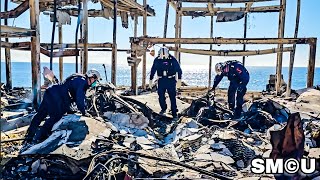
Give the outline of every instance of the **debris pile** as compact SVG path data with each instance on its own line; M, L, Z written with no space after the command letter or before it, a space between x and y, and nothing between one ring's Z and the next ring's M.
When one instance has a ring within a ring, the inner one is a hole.
M202 97L194 100L189 107L181 111L180 120L174 121L169 117L159 115L145 104L129 97L117 95L109 85L100 88L88 98L89 109L94 118L82 117L76 114L64 116L61 120L54 125L51 136L42 143L29 145L20 155L9 160L2 169L2 177L9 179L41 178L46 179L52 178L67 179L103 179L112 178L116 179L145 178L186 178L190 179L199 178L236 179L259 177L272 178L279 176L263 174L253 174L250 169L252 158L294 158L298 159L311 157L320 158L320 129L319 118L292 112L279 101L275 99L264 98L246 103L243 108L244 112L241 119L233 120L233 113L222 104L211 97ZM310 178L316 175L312 174L304 177ZM295 175L296 178L302 175Z

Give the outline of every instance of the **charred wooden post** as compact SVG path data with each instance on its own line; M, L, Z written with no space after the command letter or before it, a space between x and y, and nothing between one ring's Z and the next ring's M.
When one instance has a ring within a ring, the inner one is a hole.
M286 95L288 98L291 94L291 85L292 77L294 62L296 46L296 44L293 45L293 50L290 54L290 55L289 72L288 77L287 90ZM301 0L297 0L297 7L296 22L295 29L294 38L297 38L298 36L299 25L300 19L300 12Z
M310 44L309 61L308 66L307 83L307 87L313 87L314 83L314 79L315 65L316 55L317 39L315 38L311 40Z
M179 38L183 37L181 36L182 26L182 17L183 17L181 12L179 9L179 21L178 34L178 38ZM179 64L181 64L181 52L178 52L178 56L177 57ZM182 6L182 3L180 3L179 8L183 7ZM178 44L178 47L181 48L181 44Z
M293 68L294 62L294 58L291 58L292 57L294 57L294 48L292 52L290 52L290 60L289 65L288 79L286 93L286 97L289 97L291 94L291 90L292 78Z
M82 73L85 74L87 72L88 68L88 2L87 0L83 0L83 32L83 41L82 43L84 44L83 49L83 62ZM117 17L116 15L115 17Z
M179 20L180 16L179 13L180 7L178 2L177 4L177 8L175 16L175 38L179 39L179 26L180 18ZM177 59L179 62L180 63L178 56L178 52L175 52L174 55ZM178 45L180 44L176 43L175 46L177 48L180 46Z
M166 38L167 36L167 27L168 23L169 9L169 4L168 0L167 1L166 6L165 17L164 28L164 32L163 37ZM164 45L165 47L165 44Z
M83 48L79 48L80 63L80 68L82 71L83 67ZM79 38L78 42L83 44L83 27L81 23L79 27L80 31L80 40ZM79 44L78 45L79 47Z
M29 0L30 16L30 23L31 29L35 31L35 36L31 37L31 45L30 43L31 51L31 59L32 73L31 71L32 77L32 83L33 103L33 107L37 109L40 103L41 99L40 84L41 86L40 69L40 35L39 28L40 30L39 23L39 0Z
M144 9L143 16L143 36L147 36L147 0L143 0L143 5ZM146 51L143 56L142 73L142 88L145 89L146 89L146 54L147 56Z
M59 76L61 83L63 80L63 57L59 57ZM58 29L59 33L59 44L62 44L63 42L63 36L62 25L59 25Z
M247 38L247 22L248 14L246 11L244 19L244 36L242 37ZM246 57L244 56L243 55L242 62L245 67L245 61ZM246 44L243 44L243 51L246 51ZM247 7L248 7L247 3L246 6Z
M212 74L211 76L212 72L212 56L209 56L209 71L208 82L208 86L209 90L211 86ZM213 38L213 22L214 24L213 20L214 20L213 16L211 16L210 25L210 38ZM210 44L210 51L212 51L212 44Z
M117 16L118 0L113 0L114 5L113 10L113 18L114 16L113 23L113 37L112 54L111 72L111 81L115 86L116 84L116 74L117 68L116 70L117 60Z
M137 65L135 62L132 67L131 65L131 87L135 96L136 95L138 94L137 81ZM137 29L138 21L138 17L136 14L134 17L134 37L137 37Z
M284 36L285 21L286 7L286 0L281 0L280 2L281 10L279 14L279 25L278 34L278 38L283 38ZM277 54L277 67L276 72L277 76L276 81L276 93L278 94L280 91L281 84L282 78L281 79L282 73L282 67L283 53L281 52ZM278 44L278 48L282 49L283 48L283 44Z
M11 64L11 57L10 48L5 48L5 59L6 75L6 87L9 89L13 88L12 87L12 81ZM6 13L8 10L8 1L10 0L5 0L5 5L4 9ZM8 25L8 19L5 19L4 22L5 25ZM7 38L5 38L5 42L9 42L9 39Z

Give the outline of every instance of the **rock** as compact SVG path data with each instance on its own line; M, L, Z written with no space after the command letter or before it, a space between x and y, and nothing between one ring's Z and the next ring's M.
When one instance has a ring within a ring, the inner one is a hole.
M227 156L214 152L213 152L209 155L211 155L213 161L220 161L225 163L226 164L231 164L235 162L231 157Z

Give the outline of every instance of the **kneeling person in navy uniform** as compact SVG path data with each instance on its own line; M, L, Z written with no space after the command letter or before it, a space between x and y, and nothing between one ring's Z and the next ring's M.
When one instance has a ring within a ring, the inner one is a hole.
M242 106L244 102L244 95L246 94L247 88L248 87L246 87L248 83L250 78L249 73L245 67L243 66L241 62L234 60L233 61L229 61L222 63L217 63L215 67L215 70L217 74L215 77L213 86L212 90L216 90L215 89L218 85L224 76L227 76L230 83L228 90L228 99L229 109L233 111L234 111L234 118L239 118L241 115L242 110ZM235 94L236 96L236 109L235 106Z
M170 56L168 48L164 47L159 50L158 55L155 59L152 66L150 76L149 86L152 88L152 81L155 74L157 71L158 81L158 91L159 101L161 109L160 114L166 113L165 112L167 108L167 107L165 95L166 91L168 92L171 104L171 109L173 118L177 118L176 92L176 88L180 88L181 87L181 83L182 71L179 64L175 58L171 55ZM176 80L176 73L178 73L178 83Z
M47 89L43 95L43 99L36 114L33 118L27 132L25 143L32 142L30 141L36 142L41 141L45 139L50 135L53 125L61 119L64 114L68 111L72 102L75 102L79 111L84 115L87 115L85 108L85 95L86 91L90 86L94 87L99 79L101 78L100 74L97 70L93 69L88 71L85 75L79 74L75 74L70 76L63 82L52 86ZM48 114L50 118L45 121L42 127L38 130L40 123L45 119Z

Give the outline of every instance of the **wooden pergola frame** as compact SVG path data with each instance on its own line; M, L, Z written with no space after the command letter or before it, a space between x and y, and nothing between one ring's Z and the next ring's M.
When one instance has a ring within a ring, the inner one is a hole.
M165 17L163 38L146 37L132 38L130 39L131 45L131 54L130 61L131 65L139 64L140 60L137 56L138 51L145 50L149 44L174 44L174 47L169 47L170 51L175 51L175 56L180 64L181 62L180 53L187 53L205 55L209 55L209 68L208 87L211 87L212 56L243 56L243 64L245 64L245 57L247 56L277 53L276 82L276 93L280 92L282 69L282 64L283 52L290 52L289 77L288 81L287 94L290 94L295 50L296 48L296 44L308 44L310 50L308 68L307 87L313 87L317 38L298 38L298 31L300 15L300 0L297 0L297 10L295 32L294 38L284 38L286 4L286 0L280 0L280 5L264 6L258 6L252 7L252 3L275 1L273 0L167 0ZM247 38L247 13L269 13L272 12L279 12L279 19L278 38ZM220 12L244 12L244 34L243 38L213 38L213 16L216 16ZM195 12L201 16L211 16L210 34L210 38L181 38L181 34L182 16L194 16ZM171 5L175 11L175 38L166 38L169 12L169 5ZM243 44L243 50L212 50L212 44ZM271 49L247 51L245 46L248 44L277 44L278 48ZM192 49L181 48L181 44L210 44L210 50ZM222 3L245 3L245 7L229 8L215 7ZM197 7L183 6L183 3L190 3L207 4L207 7ZM136 84L136 79L132 79L132 89L135 90ZM143 73L142 81L143 83L147 77ZM294 45L291 47L283 47L284 44Z
M63 31L62 26L58 26L59 36L59 43L54 43L52 49L55 50L51 55L51 48L50 44L44 43L40 43L40 35L39 31L40 25L39 18L40 12L44 12L53 11L54 4L54 0L13 0L13 2L20 4L12 10L8 10L8 4L9 0L5 0L5 9L0 14L1 19L5 19L5 24L1 26L1 38L5 38L5 41L1 41L1 47L5 48L6 72L6 81L7 87L12 88L11 60L10 49L21 50L31 50L32 82L33 104L36 109L40 103L41 98L40 93L40 53L50 57L59 57L59 76L61 81L63 77L63 56L74 56L77 58L80 54L80 62L81 72L84 73L88 70L88 51L112 51L111 68L111 82L116 86L117 56L117 52L127 52L130 50L124 49L117 50L117 40L116 36L117 32L117 18L113 18L113 39L112 43L88 43L88 17L103 17L103 12L100 10L88 10L87 4L88 0L81 0L83 13L83 21L80 27L80 39L77 44L78 51L75 44L65 44L62 39ZM148 6L146 1L141 5L134 0L100 0L100 3L106 8L112 9L113 17L119 17L121 11L128 14L135 19L135 34L137 34L137 21L139 16L143 16L144 28L143 32L146 36L146 22L147 16L154 16L155 14L154 10ZM11 27L8 26L7 19L12 18L17 18L28 9L30 10L30 29ZM58 9L67 13L71 16L78 16L78 13L76 9L67 7L68 6L74 6L78 4L78 0L60 0L56 2ZM9 42L9 38L13 38L16 37L31 37L31 42L19 42L15 43ZM76 61L76 70L78 67L78 61Z

